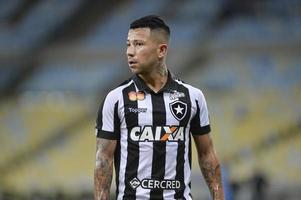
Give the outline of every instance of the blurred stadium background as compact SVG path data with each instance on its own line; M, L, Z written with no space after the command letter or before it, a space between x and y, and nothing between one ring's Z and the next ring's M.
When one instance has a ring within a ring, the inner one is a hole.
M125 42L129 25L132 20L147 14L156 14L165 18L172 30L168 67L182 79L202 89L206 96L209 107L213 129L212 136L225 173L225 182L234 197L227 200L260 200L260 191L266 192L265 200L301 200L301 194L301 6L301 0L255 0L251 1L231 0L152 0L113 0L109 1L89 0L0 0L0 196L0 200L37 199L92 199L95 146L94 126L98 106L108 90L117 85L130 75L126 62L125 49ZM197 161L194 156L193 192L195 199L209 199L209 194L198 168Z

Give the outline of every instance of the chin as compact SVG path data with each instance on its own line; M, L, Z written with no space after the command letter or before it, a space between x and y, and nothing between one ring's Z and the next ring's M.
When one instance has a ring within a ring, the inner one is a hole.
M135 65L133 65L129 66L129 67L131 71L136 73L142 70L141 69L139 66Z
M131 72L135 74L139 74L140 69L139 71L138 69L134 67L130 67Z

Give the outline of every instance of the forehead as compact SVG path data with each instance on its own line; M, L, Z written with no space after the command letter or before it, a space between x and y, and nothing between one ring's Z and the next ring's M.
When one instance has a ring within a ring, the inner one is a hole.
M150 28L136 28L134 29L130 29L128 33L128 38L126 39L131 40L145 40L149 39L151 35L151 31Z

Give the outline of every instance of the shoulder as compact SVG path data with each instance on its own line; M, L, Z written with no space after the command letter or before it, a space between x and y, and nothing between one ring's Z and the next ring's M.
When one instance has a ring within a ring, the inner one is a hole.
M133 81L131 78L127 80L122 83L116 87L110 90L108 93L106 98L115 99L115 100L119 99L120 96L122 96L122 91L133 83Z
M197 97L199 97L204 98L204 94L203 94L202 90L197 87L193 86L192 85L181 80L176 78L175 81L180 85L181 85L189 90L190 95L196 98Z
M118 102L123 98L123 90L127 87L133 83L132 79L127 79L129 80L125 81L121 84L114 88L113 88L107 92L103 99L102 98L102 103L100 105L100 109L112 109L116 104Z

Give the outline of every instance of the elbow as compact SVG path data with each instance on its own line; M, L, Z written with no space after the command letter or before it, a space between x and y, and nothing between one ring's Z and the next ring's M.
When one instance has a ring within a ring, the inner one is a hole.
M207 153L207 151L203 153L199 154L198 158L200 166L201 165L203 165L208 163L215 164L213 165L218 166L219 164L216 154L214 150L210 151L208 151Z

